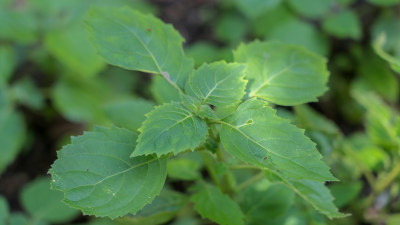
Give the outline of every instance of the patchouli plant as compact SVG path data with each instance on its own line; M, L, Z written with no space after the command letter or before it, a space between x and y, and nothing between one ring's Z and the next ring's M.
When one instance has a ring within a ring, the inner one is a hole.
M199 152L203 155L207 172L196 176L192 187L187 190L189 201L194 203L194 209L202 216L219 224L234 225L245 224L252 220L252 205L267 203L275 197L265 198L263 192L258 192L259 197L248 188L258 180L275 183L286 186L311 205L318 211L330 218L342 217L333 203L331 194L324 184L328 181L337 181L323 161L313 142L304 135L304 131L277 115L274 105L292 106L317 100L327 89L328 73L325 59L300 47L276 42L254 42L240 45L234 52L234 63L220 61L203 65L195 70L193 60L185 56L182 45L184 40L173 27L150 15L146 15L128 8L114 9L92 8L87 19L87 27L93 44L106 62L123 68L162 76L180 96L180 100L162 104L156 107L148 114L138 131L113 126L109 128L99 127L78 137L72 138L72 142L61 150L50 171L52 178L52 187L63 192L65 196L64 202L86 214L113 218L136 214L158 196L162 190L167 176L167 163L184 152ZM241 183L236 180L235 172L240 169L258 172ZM181 174L185 173L190 166L181 167ZM284 211L290 206L284 206Z

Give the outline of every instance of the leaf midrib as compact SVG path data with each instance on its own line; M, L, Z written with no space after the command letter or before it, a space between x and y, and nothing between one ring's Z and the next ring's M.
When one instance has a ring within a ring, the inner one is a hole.
M232 125L228 123L223 121L218 121L222 124L228 126L237 131L246 138L260 147L269 153L271 153L277 156L285 159L301 167L307 171L308 171L313 174L318 175L316 176L321 177L321 175L317 174L295 161L285 156L283 156L273 151L268 150L268 149L250 137L235 126Z

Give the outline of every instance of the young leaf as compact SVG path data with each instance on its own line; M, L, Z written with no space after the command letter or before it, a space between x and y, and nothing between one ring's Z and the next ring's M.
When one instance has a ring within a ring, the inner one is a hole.
M89 12L88 25L88 29L91 35L91 39L100 54L108 63L128 69L152 73L160 74L169 81L172 85L177 86L183 89L185 83L190 73L192 72L194 64L192 60L184 56L182 45L183 39L177 31L170 25L166 25L165 23L151 15L145 15L126 7L118 9L98 8L92 8Z
M81 209L84 214L100 216L106 216L113 218L125 215L129 213L134 214L144 206L152 201L156 195L160 193L166 178L166 159L160 159L154 156L145 156L129 158L130 153L135 146L136 134L127 130L113 126L110 129L102 127L98 127L92 132L87 132L82 136L73 138L71 144L64 147L58 154L58 158L52 166L50 170L53 179L51 187L64 192L64 202L73 207Z
M203 218L207 218L221 225L244 225L244 215L237 203L221 192L219 188L206 184L202 185L196 186L197 192L191 196L190 200L195 203L194 208Z
M314 143L304 135L304 131L291 124L286 120L276 116L276 111L266 105L264 101L254 99L250 99L240 105L235 113L225 119L221 127L221 141L225 149L234 156L243 161L249 163L263 167L270 164L289 176L296 179L309 179L319 181L332 180L337 180L330 172L328 167L320 160L321 156L315 147Z
M142 126L139 130L141 133L138 139L138 143L131 157L142 155L156 154L159 156L167 154L172 152L172 153L176 154L188 149L194 150L202 142L206 139L208 132L206 123L201 119L188 110L182 105L178 103L169 103L160 106L146 115L147 117Z
M242 43L234 53L235 61L240 62L247 63L247 77L249 80L250 97L258 97L279 105L295 105L317 100L317 97L321 95L327 90L326 85L328 78L328 72L326 69L326 60L323 58L303 48L291 45L274 42L269 43L257 41L246 45Z
M312 205L316 210L330 218L339 218L344 217L349 215L340 213L333 203L333 198L328 188L321 182L304 179L293 179L284 175L282 172L273 169L269 169L270 174L266 173L272 179L281 182L290 188L306 201Z
M203 105L206 104L213 105L217 107L222 107L228 105L233 105L238 104L241 99L245 94L244 90L247 82L243 79L245 74L244 73L245 66L240 64L220 62L216 62L211 64L205 64L198 69L190 76L185 89L188 94L199 99Z
M46 177L42 177L37 179L25 186L21 193L21 197L20 197L22 204L27 212L35 219L42 219L49 222L54 223L59 223L68 222L79 214L78 210L71 208L62 202L63 197L62 193L58 191L50 190L50 179Z

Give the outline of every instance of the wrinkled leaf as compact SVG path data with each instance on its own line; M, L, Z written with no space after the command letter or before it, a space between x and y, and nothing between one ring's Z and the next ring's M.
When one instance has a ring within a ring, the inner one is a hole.
M147 117L142 126L139 130L141 133L138 139L138 143L134 151L131 156L155 154L159 156L171 153L176 154L189 149L193 150L202 143L206 139L208 132L207 124L201 119L188 110L182 105L178 103L167 103L156 108L148 114L146 115Z
M235 63L228 64L224 62L216 62L211 64L205 64L199 68L190 76L185 89L188 94L200 100L202 105L206 104L215 106L216 108L232 105L237 105L245 94L244 89L245 91L246 81L242 78L246 75L244 74L245 66L240 64L233 64Z
M183 39L177 31L170 25L165 24L160 20L151 15L143 14L126 7L118 9L98 8L93 7L89 12L89 17L87 22L92 42L97 49L99 53L108 63L128 69L152 73L160 74L169 81L172 85L183 88L186 81L193 68L193 61L184 56L182 47Z
M276 116L276 111L265 104L262 100L250 99L240 105L235 113L225 119L221 127L221 141L225 149L231 154L242 161L262 167L270 165L281 171L288 176L297 179L308 179L318 181L328 181L338 180L329 172L329 167L320 160L321 156L315 147L314 143L304 135L304 131L291 124L286 120Z
M307 102L314 101L327 90L326 85L328 78L328 72L326 69L326 60L323 58L300 47L274 42L259 42L257 41L246 45L242 43L234 53L234 57L237 62L247 63L247 77L249 80L250 97L258 97L280 105L295 105Z

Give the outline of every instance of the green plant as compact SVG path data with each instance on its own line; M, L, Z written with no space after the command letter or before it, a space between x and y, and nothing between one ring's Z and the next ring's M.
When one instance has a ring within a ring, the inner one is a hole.
M161 76L173 87L168 92L173 93L172 101L158 106L149 113L138 131L113 126L109 128L97 127L92 131L75 138L58 153L58 157L50 170L53 188L64 192L64 202L86 214L114 218L127 215L126 220L135 219L145 214L146 208L158 203L157 199L149 205L162 190L168 173L172 178L195 181L187 191L196 211L203 217L221 224L233 224L256 223L263 220L259 215L265 212L251 206L258 204L266 208L273 207L274 200L280 206L271 211L271 219L277 219L288 209L293 198L292 190L321 213L330 218L336 218L345 216L336 209L331 195L324 183L328 181L337 181L323 161L313 142L305 135L303 130L277 115L273 105L292 106L315 100L327 90L328 73L325 59L300 47L276 42L254 42L240 45L234 52L234 64L221 61L203 65L194 70L194 61L184 55L182 45L183 39L173 27L150 15L142 14L129 8L114 9L92 8L89 12L87 27L91 36L91 41L106 62L130 70L140 71ZM189 158L179 156L192 154L200 155L208 174L204 177L200 173L201 163ZM240 170L245 170L245 176L240 176ZM168 88L161 84L160 89Z

